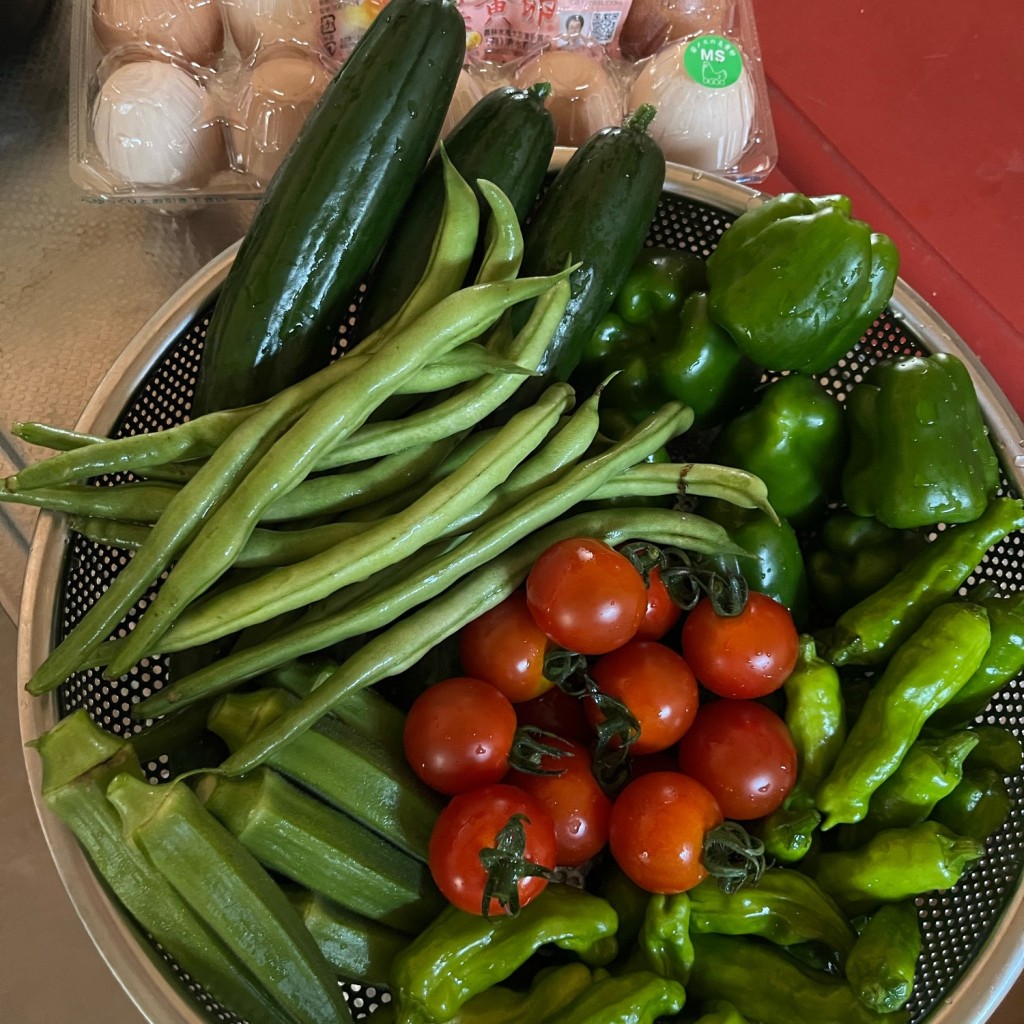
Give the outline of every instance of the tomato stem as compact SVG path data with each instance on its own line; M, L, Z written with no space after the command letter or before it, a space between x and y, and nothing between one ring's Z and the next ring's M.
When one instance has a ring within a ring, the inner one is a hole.
M675 554L676 561L661 572L662 579L673 601L684 610L691 610L704 595L708 596L718 616L731 617L739 615L745 607L749 593L749 585L740 572L726 572L714 567L703 564L700 559L682 551Z
M512 815L495 837L495 846L480 850L479 858L487 873L482 898L482 915L489 918L492 899L496 901L507 916L514 917L520 912L519 882L528 877L540 877L552 880L555 876L552 869L525 859L526 839L524 823L529 823L529 818L520 812Z
M739 822L727 821L708 832L704 840L702 861L711 876L716 878L720 887L727 893L735 892L745 884L756 884L765 869L766 863L764 843L749 833Z
M516 770L529 774L545 776L558 776L564 774L565 768L544 768L542 764L544 757L562 758L569 755L569 751L551 742L545 742L545 739L556 740L563 739L554 733L534 726L526 725L516 729L509 756L509 765Z

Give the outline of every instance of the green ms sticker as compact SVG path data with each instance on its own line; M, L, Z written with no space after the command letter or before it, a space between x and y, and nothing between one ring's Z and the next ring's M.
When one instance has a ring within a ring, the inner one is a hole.
M691 40L684 49L683 64L686 71L694 81L712 89L728 87L738 81L743 69L743 59L739 50L733 42L723 36L715 35L702 35Z

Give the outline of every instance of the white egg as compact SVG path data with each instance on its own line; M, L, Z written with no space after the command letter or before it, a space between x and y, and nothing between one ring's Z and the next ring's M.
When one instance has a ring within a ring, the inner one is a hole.
M539 82L550 82L551 90L546 103L556 126L557 145L579 146L598 130L622 123L622 103L617 85L602 61L580 50L552 48L530 58L516 69L513 82L522 89Z
M155 47L205 67L212 66L222 49L224 37L223 19L217 0L93 0L92 21L95 35L103 48L109 50L119 46L138 44Z
M221 0L232 39L243 57L249 57L259 49L282 43L293 43L320 49L320 24L318 0Z
M100 155L111 172L121 183L132 186L167 187L197 187L227 163L222 128L217 122L207 90L194 76L169 62L143 60L126 64L113 71L99 89L92 110L93 138Z
M683 54L686 43L668 46L646 62L633 84L630 97L630 108L635 109L643 103L651 103L658 110L649 132L661 145L667 160L712 172L722 172L735 165L743 153L749 138L755 110L755 96L746 69L742 70L736 81L722 88L711 88L696 82L683 66Z
M477 75L463 68L460 72L452 98L440 133L442 138L447 138L453 129L479 100L488 92L488 88Z
M273 176L332 77L331 67L316 54L292 48L285 51L271 52L257 61L245 75L228 118L233 163L240 170L247 172L262 186Z

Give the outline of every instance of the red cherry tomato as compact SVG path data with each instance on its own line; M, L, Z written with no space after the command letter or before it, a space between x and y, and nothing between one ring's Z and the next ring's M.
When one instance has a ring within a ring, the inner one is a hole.
M764 705L754 701L724 699L705 704L700 709L693 724L679 744L678 757L680 770L694 777L713 794L726 817L738 821L759 818L777 809L792 789L797 772L797 753L788 729L782 718Z
M462 666L466 673L489 682L515 703L536 697L551 688L553 683L544 676L544 658L552 643L534 620L528 608L525 593L522 588L463 628L459 638L459 652Z
M562 866L578 867L598 854L607 843L611 801L592 774L590 753L582 745L559 740L547 740L567 753L560 757L545 755L541 760L541 769L557 771L561 774L542 775L516 771L510 773L505 781L518 786L536 798L548 810L554 822L557 847L557 863Z
M606 653L625 643L635 635L643 619L647 603L647 592L641 574L626 557L601 541L590 538L575 538L557 542L541 554L528 575L526 586L528 607L539 626L557 645L574 652L593 655Z
M540 802L516 786L497 784L478 788L453 797L438 817L429 842L428 865L435 883L448 902L469 913L482 914L487 872L480 858L481 850L495 848L501 831L516 816L520 816L525 838L524 859L550 869L556 866L556 844L554 823ZM525 906L547 887L547 878L529 874L517 882L519 906ZM493 898L487 911L491 915L502 915L508 910Z
M722 813L711 793L696 780L678 772L655 772L634 779L622 791L613 803L610 821L609 844L612 855L619 867L634 883L649 892L666 894L687 891L709 874L701 861L706 833L723 822Z
M679 740L690 726L697 712L699 696L696 680L685 660L669 647L655 641L635 640L597 659L589 671L601 691L616 698L624 704L638 721L641 733L630 748L634 754L649 754L668 748ZM587 701L587 714L595 724L604 718L593 701Z
M467 677L455 677L431 686L416 698L407 714L403 735L405 755L414 772L429 786L442 793L450 795L499 781L508 770L508 760L517 727L516 711L506 697L487 682Z
M593 730L586 717L581 700L566 693L557 687L553 687L541 695L530 700L517 703L515 709L520 726L533 726L567 740L586 745L594 740Z
M743 611L737 616L722 616L716 613L709 598L702 598L687 616L683 624L681 637L683 654L700 683L718 696L730 698L753 698L766 695L780 688L794 668L798 656L799 636L790 613L782 604L759 592L751 591Z
M673 600L662 578L660 567L654 566L648 574L647 603L644 618L634 639L661 640L676 625L682 614L682 610Z

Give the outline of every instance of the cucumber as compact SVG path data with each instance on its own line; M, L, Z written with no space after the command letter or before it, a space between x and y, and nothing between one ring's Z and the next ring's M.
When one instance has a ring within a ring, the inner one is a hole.
M393 0L379 14L328 87L266 191L220 293L207 330L192 408L192 415L259 402L329 362L339 324L392 229L435 145L465 56L465 25L455 0Z
M532 401L553 380L567 380L579 361L585 345L621 287L648 234L664 187L665 159L658 143L647 133L655 108L644 104L622 125L600 129L577 149L533 209L524 230L525 255L521 272L524 276L560 271L573 262L581 265L571 274L572 298L538 369L538 374L517 391L516 402Z
M475 182L482 178L498 186L508 197L522 222L536 199L551 161L556 135L553 119L544 104L551 85L539 82L525 89L508 86L493 90L476 103L450 133L444 144L448 157L463 177L473 186L485 214L487 208ZM398 310L417 283L429 257L432 241L441 215L444 193L443 169L439 153L433 156L425 169L371 275L356 327L357 336L365 336L383 324Z

